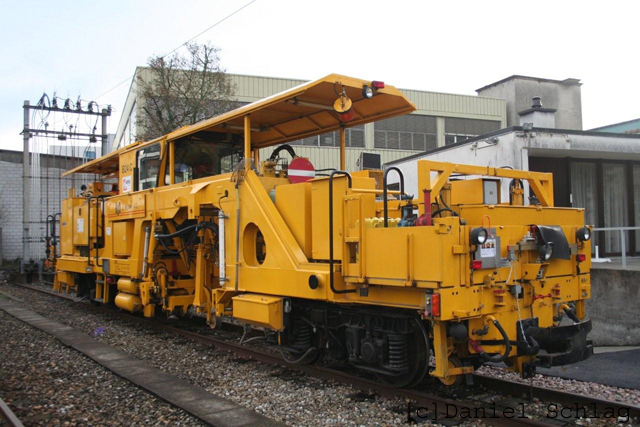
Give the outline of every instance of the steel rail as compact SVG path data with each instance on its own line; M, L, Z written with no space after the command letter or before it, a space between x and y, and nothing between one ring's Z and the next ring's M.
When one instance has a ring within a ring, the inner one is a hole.
M522 425L539 426L558 425L553 423L535 419L507 417L499 413L499 407L460 402L412 389L400 389L388 387L381 383L340 371L316 365L292 365L283 360L279 354L268 353L249 347L206 335L172 326L124 312L115 310L102 305L87 305L94 311L118 316L138 324L160 331L170 332L199 343L213 346L221 350L232 352L267 364L283 366L302 372L312 377L327 380L332 380L358 389L374 391L379 395L392 398L401 396L412 400L422 407L430 409L436 408L435 421L448 417L448 408L455 408L458 414L462 409L469 410L472 414L481 409L496 409L496 418L491 418L491 425L502 426L509 426L516 422ZM537 398L544 402L573 407L586 407L588 411L594 409L601 414L608 410L613 410L617 415L621 410L628 414L630 419L640 417L640 406L632 405L564 391L540 387L514 381L477 374L473 374L474 383L493 391L519 397L525 395L532 399ZM13 283L16 285L52 296L76 302L77 298L30 285Z
M24 427L23 423L21 422L5 402L0 398L0 419L4 419L8 424L9 426L14 427Z

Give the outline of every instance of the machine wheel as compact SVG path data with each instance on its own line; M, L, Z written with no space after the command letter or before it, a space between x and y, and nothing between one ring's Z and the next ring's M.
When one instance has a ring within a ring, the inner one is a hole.
M464 375L454 375L447 378L438 378L442 383L447 386L453 386L461 384L464 378ZM461 361L455 356L450 356L448 360L448 367L450 368L461 367L462 365Z
M378 379L386 385L397 388L412 387L420 383L428 371L429 355L429 344L427 332L422 324L418 319L413 318L413 331L412 338L409 342L408 355L409 369L406 373L396 376L377 374Z

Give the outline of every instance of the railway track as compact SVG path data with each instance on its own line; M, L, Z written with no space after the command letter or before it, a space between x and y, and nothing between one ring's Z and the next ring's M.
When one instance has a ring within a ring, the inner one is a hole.
M11 410L1 398L0 401L0 425L6 425L12 427L24 427L23 423L21 422Z
M628 414L630 420L634 418L640 419L640 406L636 406L558 390L539 387L508 380L490 377L478 374L473 375L474 385L481 386L480 392L477 387L469 389L469 393L462 402L455 397L445 397L420 389L432 387L424 384L414 389L400 389L390 388L380 383L350 373L315 365L292 365L283 360L279 354L270 353L257 348L239 344L214 336L151 320L131 314L115 310L107 306L86 304L93 311L117 316L132 322L160 331L172 333L202 344L208 345L268 364L282 366L302 372L312 377L336 382L351 386L356 389L371 391L379 395L393 398L401 397L414 402L407 409L407 417L411 414L416 421L429 419L433 422L483 418L490 418L490 425L509 426L516 422L520 425L539 426L562 425L562 420L572 421L570 417L546 420L529 418L524 407L534 398L551 405L557 405L557 413L562 408L587 408L587 414L604 414L608 411L618 414ZM13 283L18 286L55 297L74 301L78 300L70 295L61 294L36 286ZM490 392L506 395L495 399L496 395ZM491 398L484 402L482 396Z

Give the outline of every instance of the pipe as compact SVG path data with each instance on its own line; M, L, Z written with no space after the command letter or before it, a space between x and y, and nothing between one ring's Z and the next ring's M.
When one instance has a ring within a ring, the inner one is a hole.
M223 211L219 209L218 216L218 238L219 260L219 280L220 286L224 287L226 280L226 270L225 237L225 215Z
M334 275L334 271L333 264L334 266L333 249L334 248L333 241L333 179L335 175L342 175L348 177L348 188L352 188L352 178L349 172L337 170L332 172L329 177L329 249L329 266L330 288L333 293L338 294L354 293L357 289L339 290L335 290Z
M238 182L236 182L235 191L236 189L236 250L236 254L235 252L236 257L235 276L235 291L238 291L239 285L239 251L240 241L239 243L240 235L240 214L241 216L239 193Z
M143 257L143 262L141 278L145 278L147 273L148 265L148 254L150 239L150 233L151 229L148 225L146 228L145 226L145 239L143 253L144 259Z
M384 217L384 227L387 228L388 226L388 192L387 183L388 173L393 170L397 172L400 178L400 200L402 200L402 196L404 193L404 176L402 172L399 168L395 167L390 167L385 170L383 177L383 195Z

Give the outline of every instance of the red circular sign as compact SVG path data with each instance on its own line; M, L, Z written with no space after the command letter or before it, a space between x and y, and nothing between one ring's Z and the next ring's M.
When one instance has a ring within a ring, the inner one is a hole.
M315 169L311 162L307 159L302 157L295 157L289 165L288 170L288 178L291 183L295 183L304 182L313 179L315 176Z

